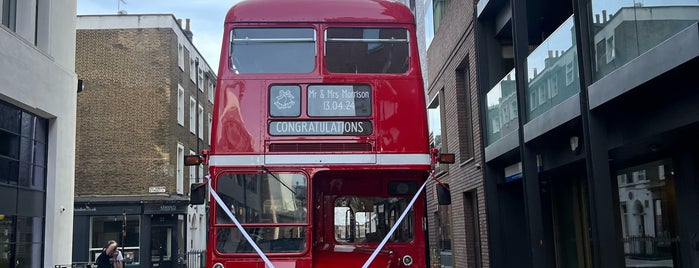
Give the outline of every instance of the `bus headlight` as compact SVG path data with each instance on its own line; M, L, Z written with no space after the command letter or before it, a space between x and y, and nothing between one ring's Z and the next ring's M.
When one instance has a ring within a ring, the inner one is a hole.
M412 265L413 261L413 258L409 255L405 255L402 259L402 261L405 266L409 266Z
M213 268L224 268L223 264L219 263L217 263L213 265Z

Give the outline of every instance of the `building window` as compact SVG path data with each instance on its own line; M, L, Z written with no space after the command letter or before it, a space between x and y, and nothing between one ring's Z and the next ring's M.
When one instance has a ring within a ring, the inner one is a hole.
M196 101L194 97L190 97L189 114L189 129L191 133L195 134L196 132L196 112L197 106Z
M184 186L183 188L184 180L184 147L181 143L177 143L177 157L176 161L177 165L176 177L177 175L176 182L177 186L176 184L177 193L179 194L183 194L184 192Z
M557 76L554 74L552 74L547 80L549 96L549 98L553 98L558 95L559 89L558 91Z
M189 182L190 184L195 183L197 182L196 171L196 166L189 166ZM189 153L190 155L194 155L197 153L192 150L190 150Z
M214 83L216 81L210 80L208 82L208 98L209 102L213 104L215 92L215 88Z
M208 113L208 137L207 142L208 140L208 145L211 145L212 129L212 114L210 113Z
M195 82L196 76L197 78L196 65L195 61L192 57L190 60L190 68L189 72L190 76L190 80L193 82Z
M204 92L204 86L203 86L205 82L203 76L204 72L200 67L198 70L198 80L196 81L198 89L202 92Z
M198 130L197 135L199 139L203 139L204 135L203 129L204 121L204 110L203 106L199 105L198 108Z
M2 20L2 24L14 32L16 30L17 10L17 0L0 0L2 12L0 14Z
M445 124L444 119L444 115L443 106L439 104L443 101L443 95L444 90L442 89L435 97L430 103L428 107L428 124L430 143L430 147L438 149L444 152L447 152L446 143L444 143L445 137L442 135L447 132L444 130ZM435 169L435 175L446 170L447 165L442 165L436 164Z
M178 85L178 95L177 112L177 116L178 124L182 126L184 126L184 98L185 100L184 93L184 89L179 83Z
M460 101L459 108L464 110L459 117L459 140L460 144L459 153L461 163L465 162L473 158L473 152L474 148L473 142L472 115L471 94L470 87L471 83L470 78L470 71L468 59L464 59L460 66L462 66L456 70L456 83L457 89L461 91L457 96Z
M565 75L566 77L566 86L568 86L574 82L575 80L575 62L573 61L571 61L567 63L565 67L566 69Z
M534 111L537 107L538 106L537 97L537 91L536 89L532 89L531 93L530 91L529 101L530 107L530 111Z
M203 178L204 176L204 166L202 165L198 165L199 173L199 177L197 178Z
M131 215L117 214L119 215L101 216L95 216L91 217L90 228L90 261L94 263L104 247L109 240L117 241L121 250L123 246L122 254L124 258L124 262L128 264L140 264L139 254L140 246L139 240L140 234L140 220L138 215Z
M435 30L434 25L432 0L426 0L425 7L426 5L427 9L425 12L424 17L424 27L423 25L425 32L425 44L428 49L433 39Z
M537 91L538 91L539 96L538 101L539 105L545 104L548 98L547 93L546 87L545 89L544 85L540 85L542 86L539 86Z
M432 0L433 8L434 30L436 33L447 11L447 6L449 2L449 0Z
M623 169L616 172L618 180L623 182L627 174L631 174L628 184L619 183L618 188L619 208L623 246L627 266L634 266L631 262L641 259L663 260L670 264L679 262L676 258L680 254L679 233L673 226L677 226L678 221L676 205L678 201L675 194L676 190L674 180L673 163L671 159L665 159Z
M184 48L183 44L178 44L178 67L182 70L184 70Z
M615 59L615 49L614 36L611 36L606 39L606 63L608 64Z
M21 267L42 267L44 261L42 252L44 245L43 240L44 236L46 192L46 179L48 128L48 120L29 113L7 103L0 101L0 193L4 193L0 203L0 214L4 216L0 221L0 267L16 267L7 265L11 262L22 260Z

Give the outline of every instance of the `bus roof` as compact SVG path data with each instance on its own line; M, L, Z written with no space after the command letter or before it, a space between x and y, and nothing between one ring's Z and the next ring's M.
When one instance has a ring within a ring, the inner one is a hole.
M226 16L226 23L239 22L245 23L274 22L348 22L403 23L414 24L414 17L410 10L401 3L385 0L245 0L231 7Z

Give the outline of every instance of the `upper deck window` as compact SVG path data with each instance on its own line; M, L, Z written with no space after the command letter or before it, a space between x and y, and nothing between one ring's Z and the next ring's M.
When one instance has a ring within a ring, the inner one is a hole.
M315 67L315 51L316 46L315 41L315 31L311 28L238 28L232 30L231 41L230 59L233 71L238 74L263 73L310 73Z
M406 29L394 28L328 28L325 34L326 44L325 59L328 71L334 73L389 73L394 74L406 72L408 68L409 50L409 45L408 32Z

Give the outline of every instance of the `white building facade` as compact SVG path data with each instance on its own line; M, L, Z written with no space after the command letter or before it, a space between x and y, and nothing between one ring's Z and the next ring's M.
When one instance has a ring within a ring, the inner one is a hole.
M0 0L1 19L0 36L0 132L0 267L50 267L71 265L72 260L73 202L75 151L77 77L75 73L75 41L76 1L24 0Z

